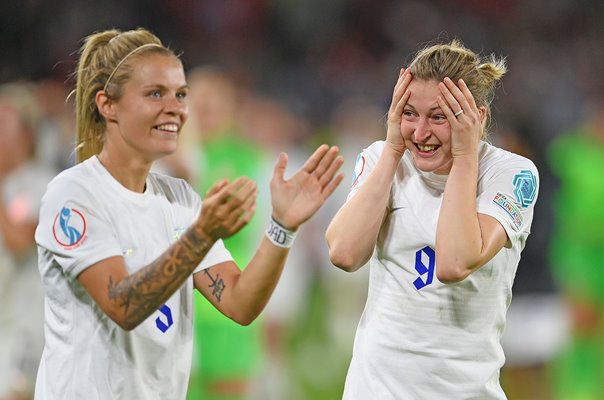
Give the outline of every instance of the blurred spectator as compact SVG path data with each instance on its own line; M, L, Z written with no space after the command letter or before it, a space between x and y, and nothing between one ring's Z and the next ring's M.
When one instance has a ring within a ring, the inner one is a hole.
M602 204L604 197L604 185L601 175L604 170L604 99L600 97L592 106L586 121L575 129L557 138L550 147L550 165L562 183L555 197L555 230L550 255L556 276L570 307L573 327L572 340L556 364L557 398L561 400L598 400L604 398L604 212Z
M553 224L552 196L555 189L555 180L545 160L545 148L535 142L536 136L533 129L529 129L523 126L503 123L494 136L495 143L502 148L531 159L539 170L540 192L531 227L531 235L527 241L521 257L512 289L513 293L512 301L507 313L507 322L501 342L507 360L501 372L501 382L509 400L550 400L554 398L554 392L551 367L553 361L559 354L569 338L569 320L567 308L553 277L547 251L550 247Z
M0 86L0 274L0 362L0 399L31 399L38 365L43 346L43 291L37 267L37 255L34 240L34 232L37 224L40 201L46 187L54 173L38 163L35 158L36 131L38 120L38 107L30 85L21 83Z
M323 210L307 223L303 245L307 252L305 264L295 270L304 275L305 285L297 284L305 289L304 304L289 316L289 334L291 345L289 366L293 374L293 386L302 399L325 400L341 398L346 374L350 360L354 334L350 327L357 324L366 300L369 268L352 275L333 267L329 260L327 247L324 236L327 225L345 199L351 185L355 161L359 151L382 136L385 130L383 107L365 96L349 96L334 106L325 129L316 132L312 139L315 143L320 141L338 146L344 159L342 170L346 177L343 184L326 203ZM316 368L317 363L323 367Z
M75 119L73 101L75 96L69 96L69 89L66 84L56 79L47 79L36 82L34 91L39 105L40 115L40 122L38 130L38 143L36 155L40 162L56 170L62 170L73 165L75 161Z
M238 123L238 114L243 92L225 72L211 67L197 67L188 72L190 121L182 140L191 142L189 146L182 146L194 155L184 157L194 162L190 176L193 185L202 196L214 184L224 178L231 180L243 175L255 180L264 194L259 195L256 213L250 222L236 235L223 241L238 265L247 265L264 233L268 193L261 182L266 182L267 156L261 147L242 135ZM202 296L196 293L195 298L195 345L198 353L189 391L189 399L227 400L244 399L250 395L253 384L259 373L262 360L262 317L249 326L240 326L221 314Z
M265 366L254 390L255 398L263 400L304 400L311 397L306 397L304 389L296 379L302 375L296 373L295 359L296 350L292 344L292 337L297 322L304 319L304 313L311 296L309 288L316 268L315 256L309 246L309 237L313 236L314 222L319 216L317 215L306 222L305 229L299 232L296 239L296 245L291 250L280 280L263 313L263 319L266 344L264 355L266 359ZM270 96L250 94L242 105L240 117L240 124L243 135L254 142L268 154L269 161L276 160L279 152L286 152L288 156L288 169L285 177L303 165L304 140L308 138L308 125L306 121L293 113L284 103ZM259 188L259 206L262 201L262 193L268 193L268 188Z

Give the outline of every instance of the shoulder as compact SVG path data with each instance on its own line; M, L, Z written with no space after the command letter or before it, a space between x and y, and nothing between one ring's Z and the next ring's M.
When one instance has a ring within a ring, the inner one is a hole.
M54 226L54 222L59 214L65 210L71 210L81 216L83 211L94 213L98 213L103 209L102 204L102 200L99 195L104 189L100 186L101 182L95 178L92 170L84 162L61 172L51 180L47 187L45 194L42 197L38 217L39 224L36 233L36 240L39 240L39 232L46 232L46 235L51 235L49 229ZM44 228L40 231L40 227Z
M376 141L364 148L358 156L356 161L358 164L361 160L364 163L371 165L376 163L383 151L385 145L384 141Z
M199 195L186 180L155 172L151 172L149 176L151 184L154 186L154 189L163 195L171 202L175 202L187 205L195 206L199 201Z
M363 153L373 154L378 156L382 153L385 143L383 140L379 140L381 141L376 141L374 142L363 150Z
M371 144L363 149L357 156L355 163L355 171L356 175L360 175L361 172L367 167L371 167L376 164L383 150L384 146L384 141L376 141Z
M60 195L69 196L74 194L91 192L91 189L97 186L96 181L91 173L92 172L87 162L83 162L67 169L62 171L53 178L52 178L48 184L45 197L55 195Z
M483 171L492 171L490 173L518 171L526 170L538 177L538 170L533 161L523 156L517 154L497 147L483 141L480 157L480 169Z
M39 215L39 224L36 233L36 240L40 241L40 234L47 238L52 234L50 230L54 225L56 220L60 213L72 211L76 213L82 217L80 222L85 222L81 212L95 210L97 213L101 208L98 193L103 188L99 188L99 180L94 178L93 171L89 169L85 161L73 167L67 169L61 172L51 180L47 187L46 191L41 200Z
M485 148L483 146L480 164L479 189L482 192L507 197L515 200L522 210L531 210L537 197L540 186L539 174L536 166L530 159L485 143Z

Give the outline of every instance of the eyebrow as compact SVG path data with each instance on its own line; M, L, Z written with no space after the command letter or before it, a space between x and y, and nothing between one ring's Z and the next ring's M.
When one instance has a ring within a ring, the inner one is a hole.
M442 110L440 106L437 105L429 109L429 112L432 112L436 110ZM407 103L405 106L406 107L410 107L412 110L416 111L416 108L412 105Z
M143 89L146 89L159 88L164 90L169 88L162 84L148 84L143 86ZM189 90L189 87L188 83L177 88L177 90L180 90L185 89Z

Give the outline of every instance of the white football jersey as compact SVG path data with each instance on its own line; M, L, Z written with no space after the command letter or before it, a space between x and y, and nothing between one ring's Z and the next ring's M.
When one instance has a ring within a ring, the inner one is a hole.
M396 171L390 195L387 217L380 231L375 251L370 261L370 278L367 302L356 333L352 358L345 384L344 399L351 400L381 399L506 399L499 383L499 371L505 361L500 342L505 323L505 314L511 300L511 289L522 249L529 234L538 187L538 173L534 164L528 159L481 142L479 148L479 169L476 212L489 215L498 220L507 232L509 243L491 260L462 281L454 284L443 284L436 278L435 251L436 229L447 176L423 172L416 168L409 152L405 153ZM354 183L348 198L352 198L365 181L381 154L385 142L379 141L366 148L357 159Z
M192 277L161 307L132 331L124 331L101 310L78 282L77 277L83 270L104 259L115 256L123 256L129 273L133 273L155 260L194 222L201 209L201 199L185 181L154 173L149 174L144 193L136 193L125 188L109 174L95 156L58 175L51 183L42 201L39 224L35 235L39 253L39 267L45 290L45 346L38 373L35 395L36 400L107 400L112 399L135 400L186 399L192 352L193 286ZM195 272L232 259L221 241L217 241Z

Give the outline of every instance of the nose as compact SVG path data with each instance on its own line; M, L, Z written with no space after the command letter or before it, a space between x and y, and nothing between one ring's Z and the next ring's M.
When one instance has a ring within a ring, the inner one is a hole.
M415 128L414 133L414 137L417 142L425 142L431 135L431 129L428 120L425 118L420 118L416 127Z
M188 108L187 104L184 99L179 97L176 95L172 95L165 98L165 111L171 114L182 116L186 117L188 113Z

